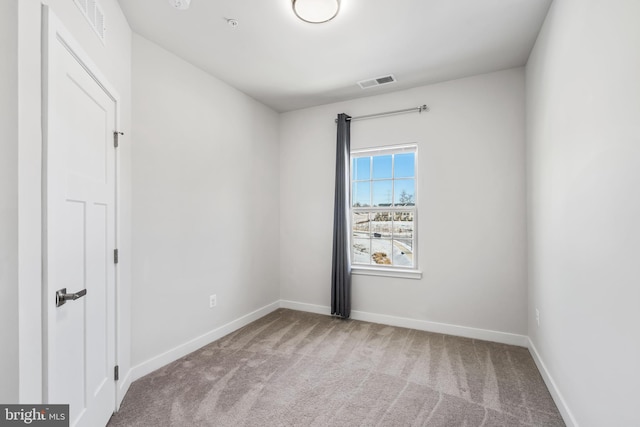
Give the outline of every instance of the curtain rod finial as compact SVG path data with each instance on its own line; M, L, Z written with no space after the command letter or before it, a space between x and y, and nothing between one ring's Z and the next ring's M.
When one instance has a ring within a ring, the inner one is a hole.
M423 106L418 107L419 111L419 113L422 113L424 111L428 112L430 111L429 107L425 104L421 105Z

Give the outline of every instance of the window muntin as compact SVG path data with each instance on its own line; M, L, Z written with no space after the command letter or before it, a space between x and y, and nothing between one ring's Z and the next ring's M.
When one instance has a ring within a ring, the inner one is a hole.
M373 266L410 269L416 269L416 168L417 154L415 145L408 145L355 151L351 152L351 185L352 237L351 241L352 261L354 266Z

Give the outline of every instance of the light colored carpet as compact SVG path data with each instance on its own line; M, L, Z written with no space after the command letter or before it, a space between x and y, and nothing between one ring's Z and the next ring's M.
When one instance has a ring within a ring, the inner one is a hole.
M563 421L527 349L494 343L283 309L279 309L255 322L134 382L125 398L120 411L111 419L109 426L454 426L564 426Z

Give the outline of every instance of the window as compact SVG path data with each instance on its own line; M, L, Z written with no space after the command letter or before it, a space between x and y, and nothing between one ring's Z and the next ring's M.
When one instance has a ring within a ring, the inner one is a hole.
M353 268L368 267L378 269L416 270L416 225L417 221L416 208L416 182L417 156L415 145L399 146L351 151L351 196L352 236L351 247Z

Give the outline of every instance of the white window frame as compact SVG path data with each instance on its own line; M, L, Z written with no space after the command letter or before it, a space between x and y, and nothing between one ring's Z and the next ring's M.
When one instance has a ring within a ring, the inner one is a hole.
M353 274L418 279L422 278L422 273L418 268L418 197L418 147L417 143L406 144L356 149L352 149L350 155L350 166L354 165L352 160L356 158L408 153L414 153L415 157L414 178L414 206L357 207L353 207L353 188L354 178L352 169L349 179L349 226L350 251L351 259L354 260L354 250L351 241L353 237L353 218L355 212L404 212L409 211L413 212L413 267L400 266L356 264L352 262L351 269ZM392 185L392 201L396 199L394 194ZM374 182L373 176L368 181ZM396 165L394 160L392 168Z

